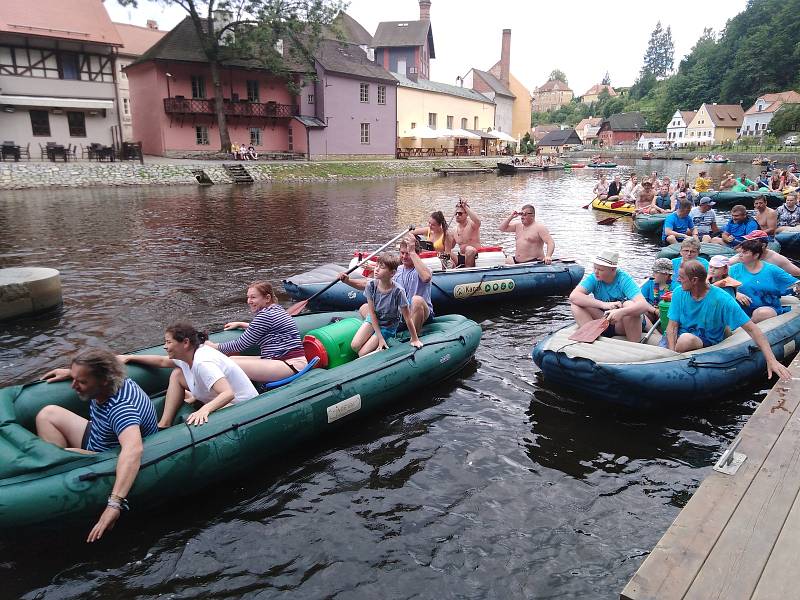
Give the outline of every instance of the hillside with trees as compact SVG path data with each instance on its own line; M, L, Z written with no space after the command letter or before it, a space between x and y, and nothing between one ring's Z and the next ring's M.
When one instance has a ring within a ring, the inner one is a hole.
M642 70L634 85L618 97L602 97L593 106L581 105L578 100L551 113L533 115L534 124L549 122L573 125L586 115L607 116L614 113L638 110L645 113L650 131L663 131L676 110L695 110L703 103L741 104L746 111L760 94L795 89L800 86L800 0L749 0L745 10L728 21L724 30L718 35L707 28L687 56L681 60L676 71L672 73L672 41L670 28L663 30L660 22L656 25L644 56Z

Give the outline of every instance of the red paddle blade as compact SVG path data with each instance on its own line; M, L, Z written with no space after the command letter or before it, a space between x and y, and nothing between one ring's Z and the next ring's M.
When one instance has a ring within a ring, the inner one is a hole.
M308 303L308 300L303 300L286 309L286 312L291 316L295 316L301 313L306 307Z
M573 341L591 343L598 339L604 331L608 328L609 324L608 320L604 318L593 320L579 327L568 339Z
M597 224L602 225L610 225L616 222L620 217L607 217L597 222Z

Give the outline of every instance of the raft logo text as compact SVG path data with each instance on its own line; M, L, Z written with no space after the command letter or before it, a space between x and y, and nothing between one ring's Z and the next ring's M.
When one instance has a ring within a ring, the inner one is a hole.
M461 284L454 287L454 297L457 299L462 299L474 296L488 295L506 293L513 291L515 284L513 279L502 279L498 280L485 282L476 282Z

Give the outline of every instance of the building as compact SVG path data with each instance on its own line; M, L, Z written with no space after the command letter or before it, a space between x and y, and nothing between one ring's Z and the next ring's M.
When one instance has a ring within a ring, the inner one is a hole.
M673 116L667 127L667 138L671 145L675 146L679 146L684 144L683 140L686 138L686 129L688 125L692 120L696 114L696 111L687 111L677 110Z
M495 103L487 97L469 88L425 80L414 81L396 74L399 83L397 91L397 116L398 138L405 138L402 147L416 146L420 147L426 144L441 145L441 140L423 140L414 137L414 128L426 126L432 129L461 129L486 133L495 124Z
M118 111L115 66L117 51L122 42L101 0L72 0L67 3L55 0L40 0L35 3L19 0L3 0L0 4L0 129L3 139L30 148L31 156L40 156L40 148L49 142L79 149L93 143L108 145L120 141L120 119Z
M668 138L666 132L661 132L657 133L642 133L637 142L637 150L645 150L662 149L668 147Z
M689 144L706 145L713 145L736 139L740 132L744 117L744 112L741 106L737 104L731 105L712 104L704 103L698 110L694 117L687 126L685 138Z
M618 145L631 145L636 143L641 135L646 130L646 120L644 116L641 112L636 111L632 112L611 115L608 119L602 121L598 134L601 146L606 147Z
M511 29L504 29L502 33L501 58L487 71L497 78L514 96L512 108L512 121L511 130L502 130L519 140L530 131L531 123L531 96L527 87L511 74L510 65Z
M532 95L532 110L536 112L543 112L555 110L569 103L573 98L574 94L567 84L559 80L550 80L533 91Z
M619 95L612 86L604 84L595 84L581 96L581 102L585 104L589 104L597 102L601 93L605 91L612 97Z
M323 39L314 56L315 83L308 75L312 65L292 65L291 76L302 92L298 95L291 91L287 81L271 74L252 59L231 59L224 62L220 73L229 135L232 143L250 145L259 153L287 153L317 158L368 155L379 157L393 156L395 144L396 81L390 74L372 62L358 45L336 40ZM221 145L217 126L210 69L191 18L187 18L126 69L130 84L134 137L142 141L145 153L168 156L214 155Z
M562 128L559 125L555 124L536 125L531 131L531 139L537 144L549 133L554 131L558 131Z
M795 104L800 103L800 94L794 91L785 91L785 92L766 94L758 97L753 105L745 112L741 130L741 136L754 136L763 137L767 130L769 124L777 111L785 104Z
M390 72L398 74L412 81L430 79L430 59L435 58L435 51L430 16L431 0L419 0L420 19L416 21L395 21L379 23L372 40L375 62Z
M120 108L122 141L134 141L130 101L130 91L127 76L124 69L162 38L167 32L158 30L156 21L148 20L146 28L128 24L114 23L123 45L119 48L118 53L116 73L118 104Z
M575 130L584 145L592 145L597 143L599 129L602 122L602 117L589 117L583 119L575 126Z
M575 130L570 128L570 129L559 130L548 132L537 145L537 149L543 154L559 155L573 147L581 144L581 140Z

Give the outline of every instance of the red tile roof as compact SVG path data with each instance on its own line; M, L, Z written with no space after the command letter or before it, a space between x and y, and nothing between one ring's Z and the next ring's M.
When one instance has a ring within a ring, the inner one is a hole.
M719 104L710 104L706 103L705 106L711 120L716 127L740 127L743 120L744 112L740 104L731 104L727 105Z
M745 115L764 113L774 113L785 103L800 103L800 94L792 90L778 93L764 94L758 97L756 103L745 112ZM757 101L762 98L767 104L761 111L757 111Z
M694 117L696 115L697 111L679 111L683 120L685 125L686 125L687 127Z
M119 46L123 44L101 0L37 0L33 3L29 0L0 0L0 31L23 35L72 40Z
M598 95L605 89L611 97L618 95L614 88L609 85L599 84L594 84L590 89L586 91L583 95Z
M535 92L565 91L572 91L567 84L559 80L550 80L535 90Z
M117 30L122 41L123 45L119 52L124 55L140 56L163 37L168 32L146 27L142 27L128 24L114 23Z

